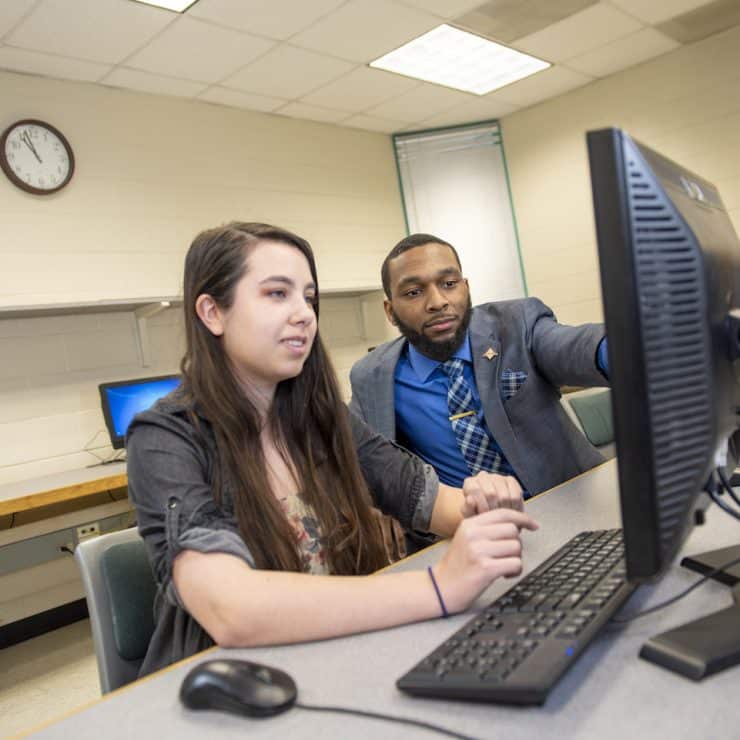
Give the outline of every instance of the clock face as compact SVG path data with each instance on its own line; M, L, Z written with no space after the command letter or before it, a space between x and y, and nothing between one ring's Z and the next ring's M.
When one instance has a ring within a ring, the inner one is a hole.
M0 142L0 166L11 181L22 189L35 194L46 194L58 191L70 181L74 170L74 157L70 146L65 137L51 125L35 120L24 120L11 125L4 133Z

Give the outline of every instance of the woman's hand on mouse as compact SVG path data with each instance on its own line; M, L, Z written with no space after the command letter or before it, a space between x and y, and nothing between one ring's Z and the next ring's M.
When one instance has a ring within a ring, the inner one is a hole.
M496 509L464 520L458 528L444 556L433 568L436 580L448 611L455 612L465 610L489 584L497 578L503 576L509 577L519 575L522 569L522 554L521 529L534 531L539 527L538 523L525 513L511 509Z

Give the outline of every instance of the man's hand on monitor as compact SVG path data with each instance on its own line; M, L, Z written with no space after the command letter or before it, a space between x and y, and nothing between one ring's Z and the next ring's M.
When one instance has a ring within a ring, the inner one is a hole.
M463 517L467 518L491 510L502 508L518 510L523 510L523 491L517 479L511 476L505 476L492 473L482 472L465 479L463 483L464 502L461 510Z

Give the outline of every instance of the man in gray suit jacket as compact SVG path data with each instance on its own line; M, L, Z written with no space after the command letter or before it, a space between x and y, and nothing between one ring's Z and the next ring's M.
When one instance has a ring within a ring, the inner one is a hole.
M502 485L524 490L524 496L537 494L603 462L603 458L574 425L559 402L561 385L595 386L608 384L608 364L603 325L591 324L573 327L558 324L551 310L536 298L492 302L472 308L467 284L456 250L446 242L431 235L419 234L407 237L392 249L382 267L386 315L404 336L380 346L356 363L351 372L352 399L349 407L380 433L413 451L434 467L443 482L459 487L465 477L484 469L501 474ZM466 434L483 436L487 451L473 462L455 422L470 415L477 428ZM465 379L458 381L468 396L469 406L452 406L448 361L458 359ZM481 458L488 461L476 470Z

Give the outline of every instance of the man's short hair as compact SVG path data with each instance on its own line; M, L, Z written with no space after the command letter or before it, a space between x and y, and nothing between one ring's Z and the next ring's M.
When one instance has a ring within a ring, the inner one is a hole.
M408 250L431 243L439 244L450 248L454 255L459 268L462 270L460 259L458 253L452 245L444 240L433 235L421 233L417 233L406 237L397 243L390 251L384 260L381 269L381 278L384 292L389 300L391 299L391 292L389 270L389 262Z

